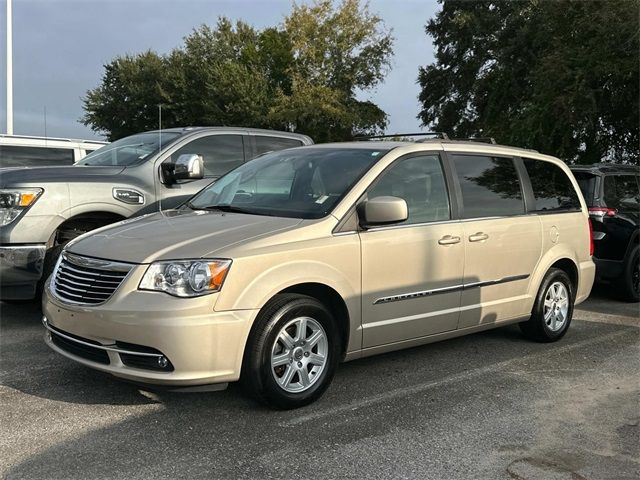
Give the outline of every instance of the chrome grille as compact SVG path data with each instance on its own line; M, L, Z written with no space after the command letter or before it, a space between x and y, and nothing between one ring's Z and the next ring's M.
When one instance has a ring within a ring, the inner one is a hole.
M52 285L55 295L65 301L80 304L100 304L109 299L125 278L134 265L90 258L67 253L63 253L54 271Z

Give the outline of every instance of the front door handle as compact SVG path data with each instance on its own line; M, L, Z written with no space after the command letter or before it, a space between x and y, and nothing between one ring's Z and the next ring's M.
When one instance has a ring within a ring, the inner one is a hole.
M447 235L443 237L437 242L441 245L450 245L459 243L461 239L457 236L455 236Z
M482 232L476 232L478 233L469 236L469 241L472 242L478 242L486 240L490 237L486 234Z

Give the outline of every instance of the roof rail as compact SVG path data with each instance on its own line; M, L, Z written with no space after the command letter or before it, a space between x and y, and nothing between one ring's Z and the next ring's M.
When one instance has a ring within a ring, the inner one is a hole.
M16 135L0 134L0 138L30 139L37 140L60 141L72 142L79 143L90 143L105 144L109 142L107 142L100 140L89 140L69 138L55 137L34 136L30 135Z
M476 142L492 144L496 145L497 143L493 137L470 137L468 138L451 138L452 141L461 141Z
M426 136L434 136L441 139L446 140L450 140L447 134L443 132L423 132L421 133L399 133L387 135L360 136L353 138L357 141L374 139L395 138L405 137Z

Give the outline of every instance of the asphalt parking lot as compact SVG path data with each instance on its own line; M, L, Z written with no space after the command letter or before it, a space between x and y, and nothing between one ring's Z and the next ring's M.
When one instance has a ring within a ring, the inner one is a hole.
M321 402L293 412L273 412L245 398L235 385L223 392L201 393L147 392L80 366L53 353L43 343L38 307L28 304L1 304L0 357L0 476L4 478L338 478L511 479L640 479L640 366L638 305L611 300L608 291L598 291L575 312L573 324L562 342L546 345L526 341L515 326L344 364Z

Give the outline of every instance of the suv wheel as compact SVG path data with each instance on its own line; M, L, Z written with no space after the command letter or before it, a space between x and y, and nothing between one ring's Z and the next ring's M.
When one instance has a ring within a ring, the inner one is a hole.
M528 338L541 342L551 342L556 341L563 337L568 329L572 318L575 297L572 284L568 276L563 270L552 268L545 276L537 296L530 319L519 324L522 331Z
M241 380L251 395L275 408L288 409L297 408L308 404L318 399L328 387L336 370L340 354L340 338L334 318L324 305L311 297L294 294L281 294L273 298L258 315L247 344Z
M633 249L628 257L625 269L619 283L624 299L632 302L636 302L640 301L640 246L636 245Z

